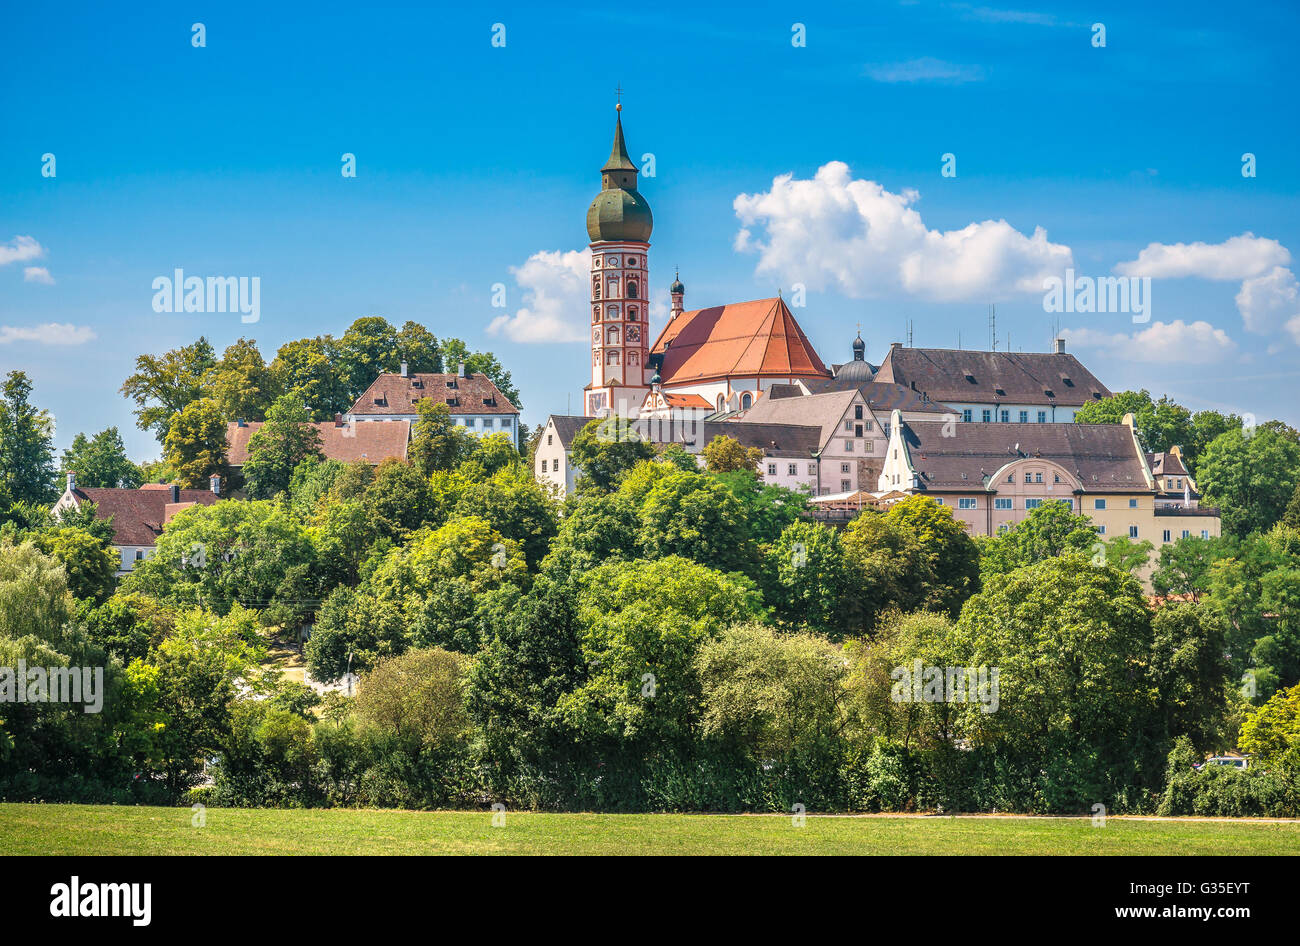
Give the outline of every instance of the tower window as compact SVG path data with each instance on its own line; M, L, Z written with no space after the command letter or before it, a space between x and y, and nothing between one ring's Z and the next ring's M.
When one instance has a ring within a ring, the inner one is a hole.
M752 396L748 393L744 393L741 398L741 409L749 409L752 405Z
M638 312L637 307L633 306L628 308L628 321L638 321Z
M606 364L610 366L617 366L620 364L619 353L618 351L611 351L607 353Z
M633 279L629 279L627 283L627 298L632 299L638 298L638 286L637 281Z
M593 298L597 300L601 299L601 284L599 276L593 278Z

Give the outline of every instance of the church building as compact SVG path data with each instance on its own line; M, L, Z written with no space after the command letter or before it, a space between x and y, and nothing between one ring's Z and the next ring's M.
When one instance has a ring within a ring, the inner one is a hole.
M650 344L648 308L649 250L654 216L637 187L637 168L628 155L619 106L611 155L601 170L602 189L588 209L587 224L591 254L591 314L592 380L584 389L585 415L594 417L612 413L633 418L660 419L696 419L718 412L748 410L775 385L823 384L832 378L782 297L684 311L685 287L677 277L670 288L671 306L668 324Z

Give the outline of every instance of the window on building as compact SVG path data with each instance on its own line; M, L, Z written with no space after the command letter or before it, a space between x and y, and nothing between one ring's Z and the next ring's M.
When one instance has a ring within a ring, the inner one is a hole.
M552 445L553 437L553 435L549 434L547 436L547 444L548 446Z
M846 419L844 422L844 431L848 432L852 431L854 425L852 419Z
M1030 472L1024 472L1024 483L1029 484L1032 482L1032 476Z
M1054 474L1053 481L1055 484L1059 484L1061 482L1059 474Z
M468 427L476 427L476 418L471 417L465 419L465 425Z
M1002 410L1000 413L1000 419L1002 423L1009 423L1010 414L1009 410Z
M987 423L991 421L991 411L986 409L982 411L982 422Z
M1105 525L1100 525L1096 527L1097 535L1106 535L1106 529Z
M977 508L977 498L959 498L959 509L973 509Z
M808 463L808 475L813 477L816 473L816 463Z
M1027 423L1029 414L1027 410L1020 410L1019 413L1019 423Z
M1166 529L1167 530L1163 530L1162 537L1162 541L1166 543L1171 542L1171 531Z
M1209 534L1208 530L1201 530L1201 539L1209 539Z
M634 299L638 298L638 282L634 279L629 279L627 283L627 298Z
M1134 525L1130 525L1128 530L1128 534L1130 539L1138 539L1138 526Z
M844 440L844 448L845 452L853 452L853 440Z
M864 443L864 452L874 452L874 441L866 440Z
M137 549L135 553L135 561L140 561L144 559L144 555L142 550Z
M793 463L789 463L787 467L787 474L790 476L798 476L797 464Z
M995 498L995 509L1005 510L1009 510L1013 508L1013 500L1010 498Z
M1135 498L1130 498L1128 502L1129 508L1138 508L1138 500Z
M1037 412L1037 422L1041 424L1042 423L1046 423L1047 415L1046 411L1041 411L1041 410Z
M1041 484L1043 481L1043 477L1041 472L1036 472L1034 475L1035 479L1035 483Z
M1190 537L1190 530L1182 530L1181 538L1185 539Z
M934 501L939 505L946 505L946 500L942 497L934 497Z
M869 420L865 422L864 426L867 431L872 431L874 428L873 422Z
M854 417L857 421L863 419L863 406L859 404L854 406Z
M963 409L962 416L963 422L972 422L972 409Z
M851 489L851 481L841 479L841 492L849 492Z
M841 474L849 474L851 471L851 465L848 463L841 463Z
M1039 508L1042 504L1043 500L1040 498L1027 498L1025 501L1025 508L1028 510Z
M1106 499L1094 499L1094 510L1106 510Z
M638 311L637 307L633 306L628 308L628 321L638 321Z
M741 398L741 409L749 409L752 405L752 396L748 393L744 393Z
M863 437L863 428L861 424L855 425L854 433L856 437Z
M769 463L767 466L767 471L769 476L777 476L777 463Z

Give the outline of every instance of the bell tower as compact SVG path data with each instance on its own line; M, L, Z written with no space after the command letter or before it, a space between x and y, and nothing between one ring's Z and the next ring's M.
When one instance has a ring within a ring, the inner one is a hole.
M628 155L621 123L621 102L616 105L616 127L611 155L601 171L602 188L586 213L591 255L590 309L592 352L592 379L584 390L584 409L586 416L618 415L636 417L648 392L651 369L647 364L650 343L648 319L648 252L653 220L649 205L637 190L637 168Z

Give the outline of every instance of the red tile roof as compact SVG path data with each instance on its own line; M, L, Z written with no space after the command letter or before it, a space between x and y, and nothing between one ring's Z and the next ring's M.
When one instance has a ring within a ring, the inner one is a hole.
M448 373L419 373L406 376L394 373L380 375L352 406L350 412L354 415L410 415L416 413L415 402L424 397L447 403L452 415L519 414L518 410L485 374L477 373L463 377Z
M326 458L343 462L362 460L375 465L391 457L406 459L411 425L408 420L392 421L361 421L350 424L340 424L333 421L313 423L320 435L322 453ZM248 459L249 442L254 434L263 426L263 422L248 422L242 426L232 421L227 428L227 462L234 467L242 466Z
M197 504L210 505L218 501L219 497L208 490L179 490L179 504L171 504L171 487L167 484L148 484L138 489L102 488L76 488L73 494L78 503L90 502L96 504L96 519L113 518L114 535L112 545L153 547L157 537L172 514L188 505Z
M783 300L779 297L685 312L667 324L652 348L652 354L660 354L664 357L659 372L664 385L688 383L732 377L789 377L828 378L832 375L822 362Z
M698 408L712 411L713 406L699 394L681 394L666 392L661 392L667 405L672 408Z

